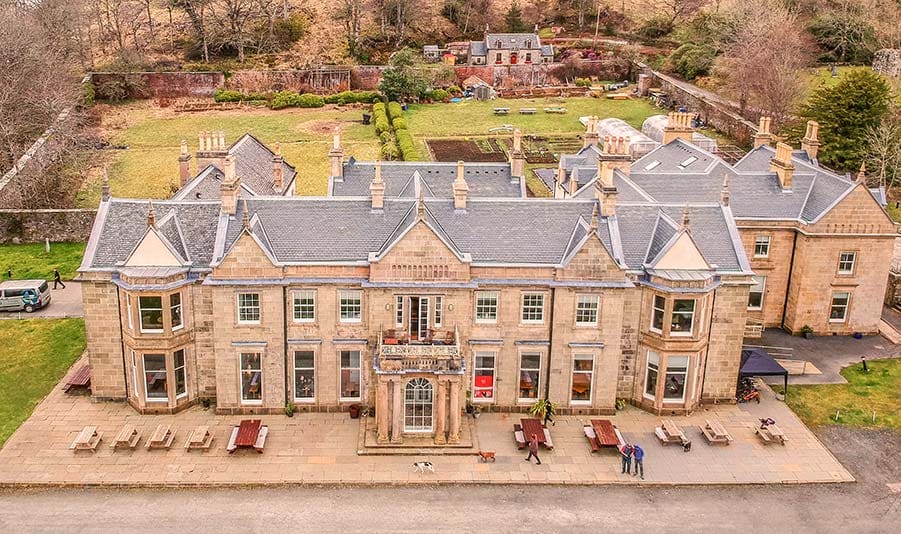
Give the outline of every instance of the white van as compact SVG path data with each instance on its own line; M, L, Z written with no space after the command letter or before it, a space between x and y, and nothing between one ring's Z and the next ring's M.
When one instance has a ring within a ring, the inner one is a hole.
M30 313L49 304L51 300L51 295L48 283L44 280L12 280L0 283L0 310L5 311L19 311L23 310Z

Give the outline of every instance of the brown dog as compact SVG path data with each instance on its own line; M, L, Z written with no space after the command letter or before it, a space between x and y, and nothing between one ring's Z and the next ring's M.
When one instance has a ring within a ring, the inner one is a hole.
M480 462L485 462L489 461L494 462L496 461L495 455L495 451L479 451L476 453L480 458Z

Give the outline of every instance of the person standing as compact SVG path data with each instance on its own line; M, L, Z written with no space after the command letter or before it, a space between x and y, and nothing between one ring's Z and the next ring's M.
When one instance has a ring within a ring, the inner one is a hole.
M58 285L61 285L64 290L66 287L64 283L62 282L61 277L59 270L56 267L53 272L54 277L53 280L54 284L53 289L56 290Z
M620 452L622 459L622 474L629 474L631 469L631 461L633 452L632 448L630 444L626 443L621 447Z
M640 477L643 481L644 477L643 462L644 451L637 443L632 446L634 465L634 471L633 476L638 475L640 470Z
M541 465L540 459L538 455L538 450L539 444L537 434L532 433L528 446L529 448L529 454L526 459L526 461L530 461L533 456L537 460L537 465Z

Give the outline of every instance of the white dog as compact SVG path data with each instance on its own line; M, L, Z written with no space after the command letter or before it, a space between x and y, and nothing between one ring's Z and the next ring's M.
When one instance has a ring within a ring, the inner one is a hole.
M433 466L432 462L426 461L418 461L413 463L414 471L415 472L423 473L427 470L434 474L435 474L434 466Z

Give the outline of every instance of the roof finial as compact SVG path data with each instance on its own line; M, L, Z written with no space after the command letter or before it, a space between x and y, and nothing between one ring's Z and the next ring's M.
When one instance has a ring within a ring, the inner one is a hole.
M424 196L421 190L417 200L417 216L419 220L425 220L425 209Z
M148 206L147 223L148 227L154 227L155 229L156 224L154 206L153 208L152 200L148 200Z
M857 182L860 183L866 183L866 170L865 161L862 161L861 164L859 171L857 175Z
M681 229L685 231L690 231L690 213L688 205L684 207L682 219Z
M590 222L590 232L597 232L599 227L599 212L597 203L594 203Z
M246 197L242 201L242 228L249 230L250 228L250 223L249 212Z
M104 170L102 186L102 201L106 202L109 200L111 195L109 177L108 172L105 168Z
M279 141L274 142L274 155L277 156L281 156L281 146Z
M728 181L728 174L724 174L724 178L721 193L721 202L723 206L729 206L730 200L729 188Z
M181 140L180 152L182 156L188 155L188 147L187 142L184 138L183 140Z

